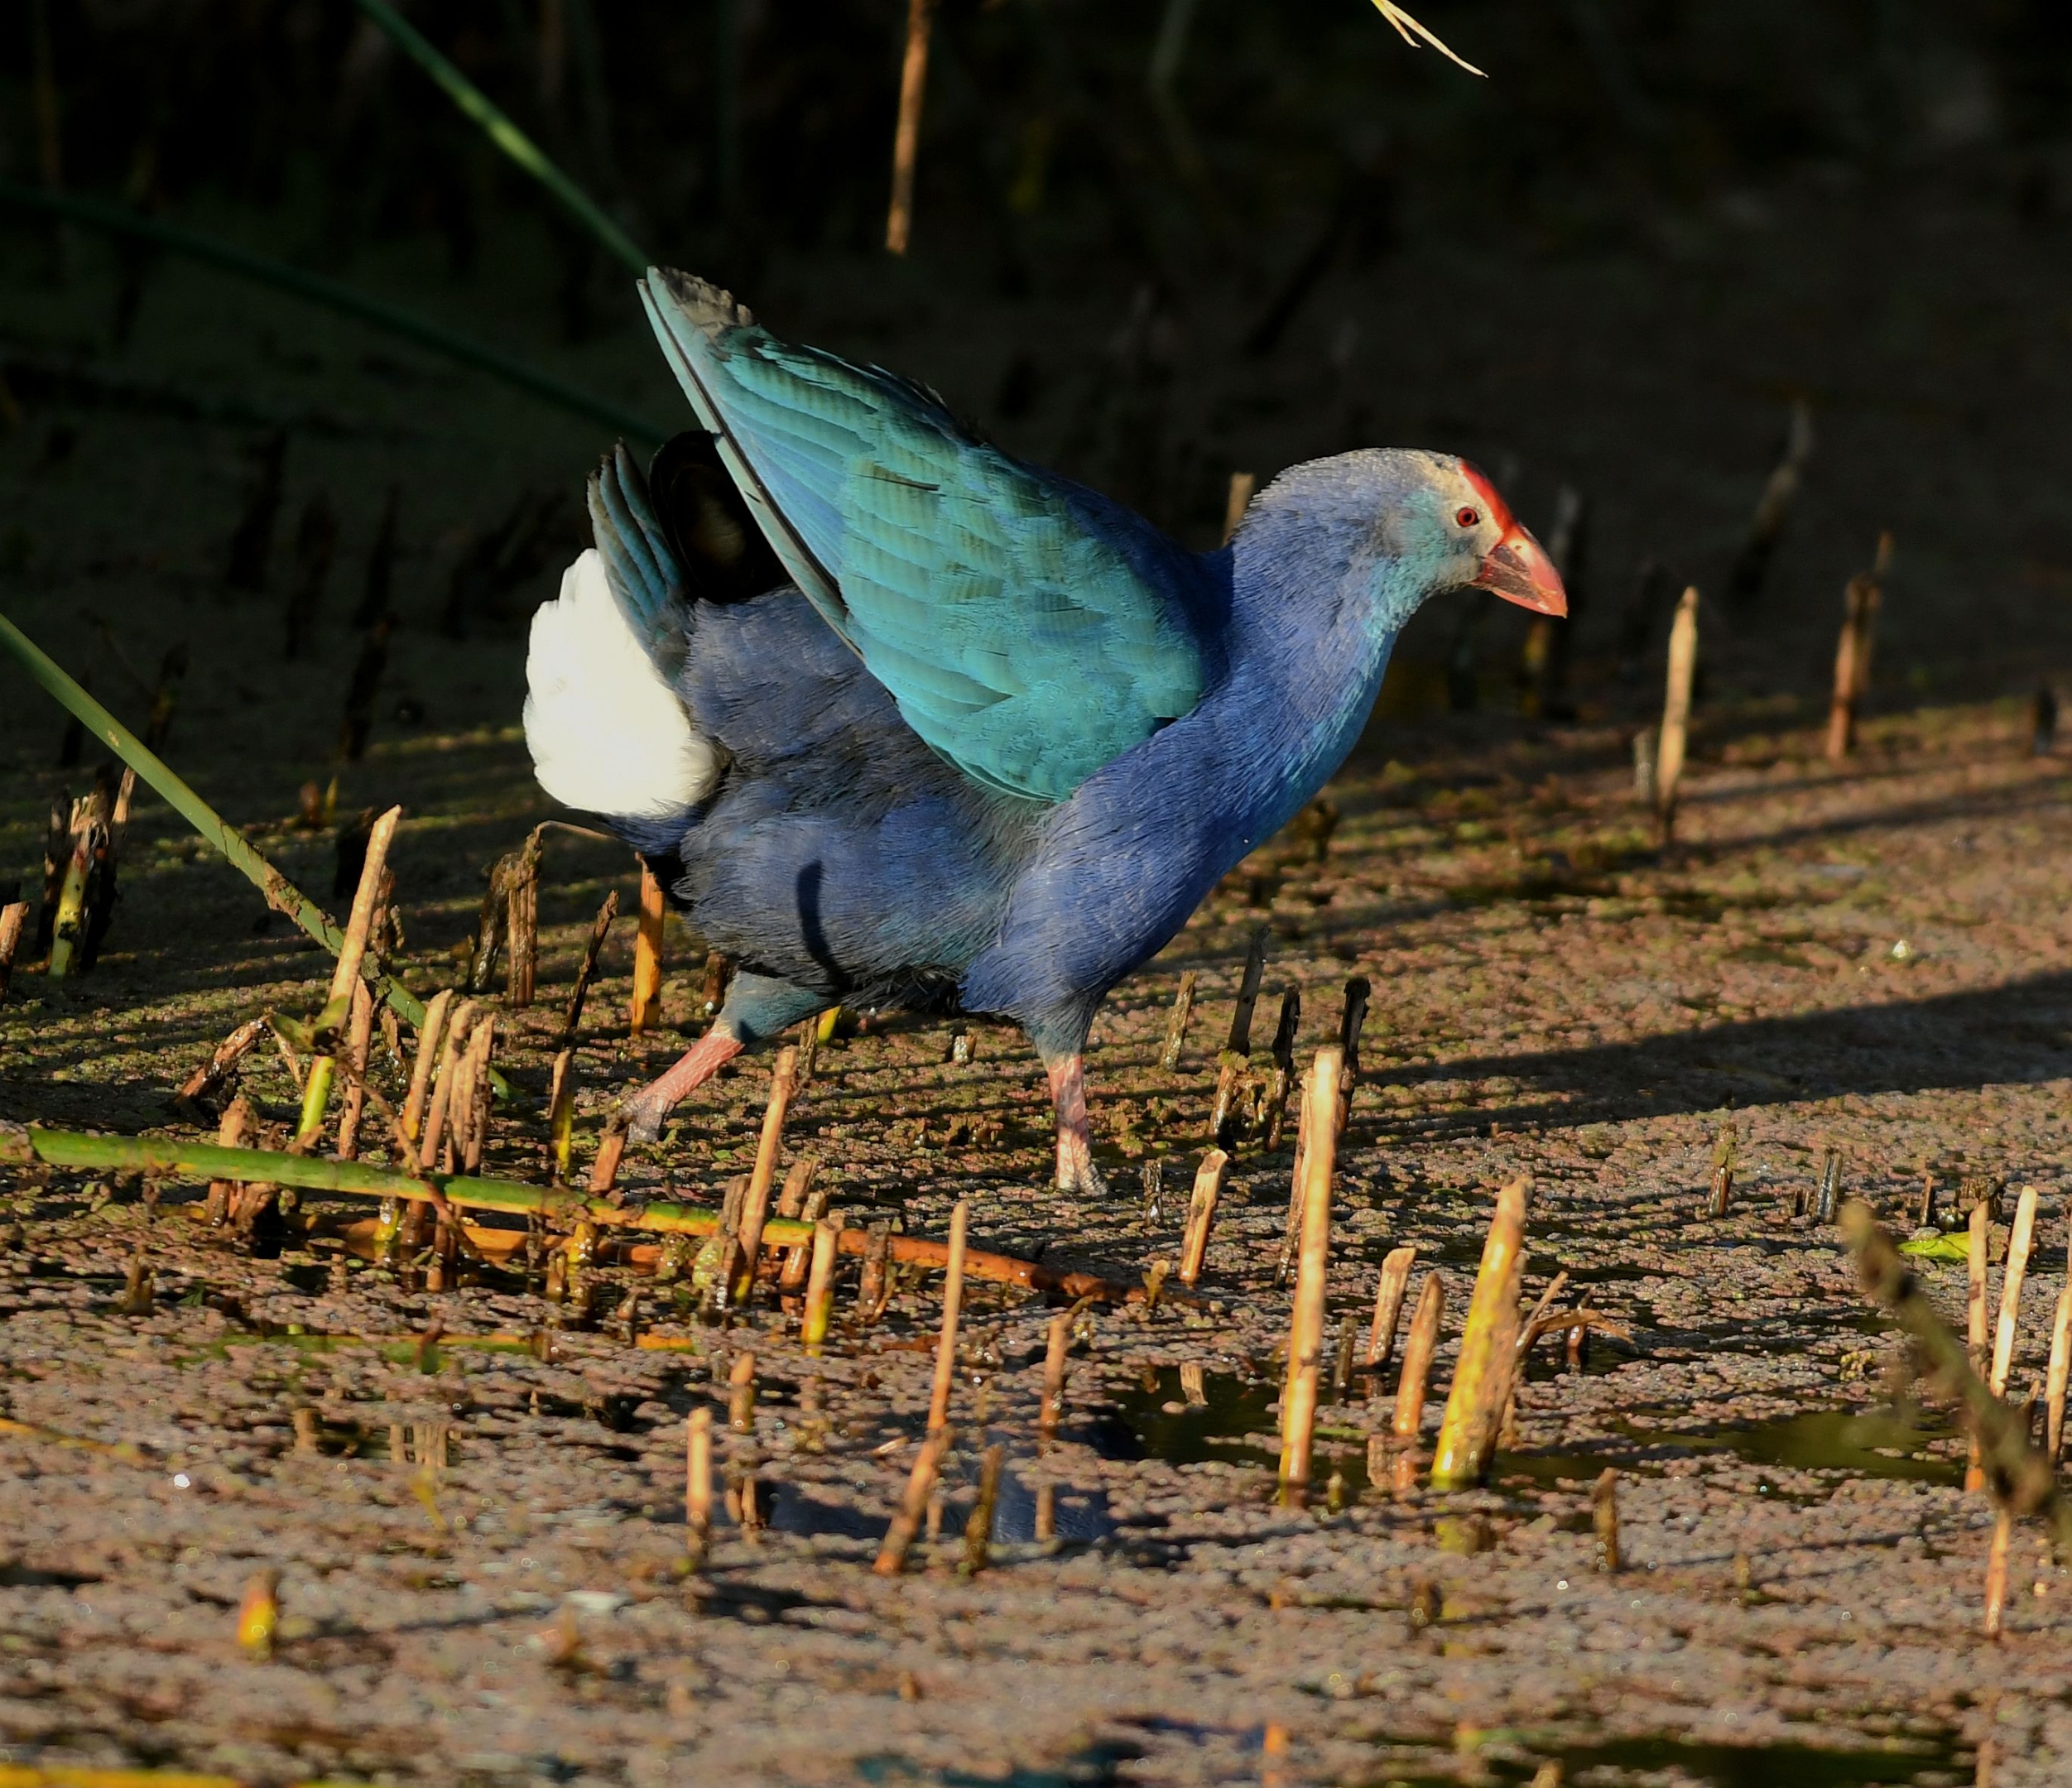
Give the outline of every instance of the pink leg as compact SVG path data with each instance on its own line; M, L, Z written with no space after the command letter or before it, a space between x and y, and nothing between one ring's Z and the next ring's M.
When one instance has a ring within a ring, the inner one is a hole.
M659 1134L662 1122L673 1107L709 1079L726 1062L742 1051L743 1043L716 1024L672 1067L630 1100L626 1108L629 1118L628 1140L636 1142L652 1142Z
M1106 1196L1108 1188L1092 1157L1090 1129L1086 1105L1083 1055L1076 1053L1046 1066L1056 1121L1056 1185L1060 1190Z

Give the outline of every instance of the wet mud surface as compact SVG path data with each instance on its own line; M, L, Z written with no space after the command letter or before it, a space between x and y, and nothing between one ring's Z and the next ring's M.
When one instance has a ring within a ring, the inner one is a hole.
M1535 1355L1486 1490L1400 1496L1368 1481L1396 1387L1355 1372L1320 1416L1317 1496L1305 1510L1273 1497L1290 1151L1237 1151L1199 1295L1079 1320L1055 1438L1040 1437L1041 1299L970 1286L945 1483L906 1574L870 1569L925 1423L940 1281L908 1275L868 1326L853 1265L824 1358L768 1300L726 1324L609 1257L592 1274L594 1315L553 1305L520 1269L436 1293L342 1245L365 1203L312 1197L278 1258L253 1258L195 1214L200 1189L17 1176L0 1252L0 1751L9 1761L191 1770L252 1782L1520 1783L1550 1762L1590 1788L2050 1783L2072 1758L2072 1578L2018 1529L2002 1641L1978 1637L1990 1512L1946 1419L1906 1389L1831 1233L1800 1214L1825 1154L1903 1234L1931 1180L1946 1214L1971 1178L2042 1196L2013 1386L2041 1377L2072 1186L2072 786L2064 757L2027 755L2026 695L2064 656L2061 621L2023 618L2064 584L2028 537L1976 555L1982 531L1915 501L1930 473L1906 429L1834 397L1835 509L1864 537L1802 536L1773 623L1723 622L1678 844L1666 854L1633 803L1627 736L1660 688L1614 675L1602 608L1579 719L1526 724L1502 709L1509 670L1493 656L1483 713L1450 716L1435 700L1437 630L1408 642L1383 714L1329 794L1340 817L1320 852L1312 833L1244 866L1155 964L1117 991L1094 1032L1089 1081L1106 1201L1045 1187L1049 1122L1038 1065L1017 1035L981 1024L953 1061L949 1021L875 1024L822 1048L786 1158L815 1156L835 1210L938 1237L968 1197L975 1243L1134 1282L1177 1250L1186 1188L1204 1146L1216 1050L1256 928L1272 936L1257 1040L1285 987L1301 993L1304 1060L1335 1030L1341 988L1363 973L1375 989L1340 1162L1329 1332L1365 1320L1382 1256L1418 1248L1411 1298L1435 1266L1451 1287L1427 1447L1496 1186L1533 1176L1526 1295L1557 1272L1631 1331ZM61 466L34 414L6 465L31 570L10 574L8 610L137 718L121 673L94 656L98 603L147 661L175 632L197 643L170 755L289 875L328 895L330 826L299 829L296 784L329 777L343 630L285 669L275 598L220 594L221 541L245 474L241 445L147 420L75 417L85 444ZM305 1017L322 1002L329 960L284 925L156 801L140 806L108 952L91 977L19 973L0 1017L0 1119L132 1133L197 1134L172 1090L237 1023L267 1007ZM516 734L521 643L511 625L406 631L344 810L400 800L398 963L421 993L449 983L483 873L547 813ZM478 413L433 378L406 402L356 381L351 347L319 331L332 374L420 431L387 443L297 437L296 478L339 489L361 533L392 475L448 494L412 526L398 577L426 613L457 547L449 517L501 505L513 479L572 488L597 443ZM1490 364L1546 465L1573 434L1579 476L1609 488L1659 384L1576 389L1603 372L1629 319L1608 271L1551 275L1584 348L1487 291L1455 329L1456 364L1503 314L1536 344ZM550 834L541 891L541 1004L510 1016L488 1172L545 1175L543 1103L560 1003L606 890L634 888L614 847ZM1776 418L1694 372L1676 449L1608 512L1611 559L1664 516L1706 552L1730 546ZM1841 579L1899 502L1922 539L1917 583L1897 584L1877 712L1847 767L1819 753L1821 689ZM622 1090L660 1070L698 1029L701 948L671 921L661 1029L627 1035L631 926L622 921L576 1055L579 1173ZM627 1159L634 1194L713 1199L747 1170L770 1074L737 1063ZM685 1419L756 1360L753 1431L720 1444L728 1483L752 1478L759 1531L721 1521L702 1572L683 1570ZM38 875L56 714L0 667L0 873ZM1275 374L1290 394L1246 454L1313 450L1322 362ZM776 269L803 333L931 371L925 315L890 340L805 328L815 302L805 273ZM1945 393L1978 369L1929 325L1865 331ZM962 1574L978 1459L1007 1450L989 1567ZM248 1057L243 1086L278 1144L296 1091L282 1060ZM273 1656L240 1648L238 1611L255 1575L277 1571ZM1590 1484L1618 1470L1623 1570L1598 1570ZM1188 1050L1176 1072L1158 1065L1168 1006L1185 972L1200 976ZM1430 433L1459 394L1419 373L1397 392L1401 427ZM118 520L95 480L129 457L163 469ZM1733 1204L1702 1214L1716 1142L1739 1137ZM201 377L247 345L197 322L183 352ZM1996 452L2024 455L2047 402L1992 425ZM644 386L638 344L598 349L587 371ZM1969 213L1925 204L1921 229L1970 242ZM1960 480L1949 506L1977 520L2001 495ZM1922 1269L1960 1320L1964 1269ZM126 1277L141 1257L151 1307L124 1314ZM1779 228L1844 229L1813 199ZM14 302L22 328L55 329L61 307ZM1147 1217L1141 1173L1165 1164L1166 1197Z

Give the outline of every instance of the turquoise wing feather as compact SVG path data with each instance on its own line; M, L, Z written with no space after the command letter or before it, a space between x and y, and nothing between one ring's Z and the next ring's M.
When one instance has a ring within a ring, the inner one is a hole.
M893 375L776 342L726 294L683 275L651 271L641 290L659 342L764 532L800 589L891 694L919 737L975 781L1002 791L1052 803L1199 699L1205 670L1184 593L1197 574L1189 556L1138 518L968 435L933 395Z

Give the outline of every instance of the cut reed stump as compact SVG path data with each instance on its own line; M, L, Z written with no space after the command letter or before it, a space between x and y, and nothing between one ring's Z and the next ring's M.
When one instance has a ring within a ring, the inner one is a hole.
M630 1033L638 1036L659 1019L665 902L663 889L651 869L642 863L639 913L629 1019Z
M1522 1273L1524 1218L1531 1180L1522 1175L1502 1188L1471 1297L1453 1381L1435 1454L1430 1478L1434 1488L1457 1490L1481 1483L1493 1461L1510 1391L1519 1328L1518 1291Z
M898 113L894 145L892 194L888 212L885 247L892 254L905 256L910 244L919 134L925 94L935 0L909 0Z
M1228 1156L1220 1149L1211 1149L1205 1154L1197 1172L1192 1190L1178 1272L1181 1284L1190 1291L1196 1287L1205 1263L1206 1251L1228 1162Z
M946 1430L949 1400L954 1382L966 1256L969 1201L960 1199L952 1209L942 1314L928 1421L930 1432Z
M608 892L595 918L581 964L570 993L556 1047L566 1050L575 1046L589 988L595 976L604 944L618 913L619 895L615 888Z
M1343 1055L1333 1045L1318 1051L1304 1093L1309 1142L1302 1162L1300 1239L1281 1424L1281 1442L1278 1479L1283 1497L1297 1502L1305 1495L1310 1477L1325 1320L1325 1295L1329 1252L1329 1210L1334 1162L1334 1127Z
M1838 640L1825 744L1826 756L1839 762L1853 752L1863 703L1868 692L1876 617L1882 604L1882 584L1890 556L1892 537L1889 532L1882 536L1873 570L1852 578L1845 590L1844 614Z
M1416 1259L1415 1246L1402 1246L1391 1251L1384 1258L1377 1280L1376 1300L1365 1358L1365 1363L1371 1372L1385 1367L1392 1358L1410 1274Z
M1654 781L1656 819L1661 841L1666 845L1673 842L1677 800L1685 759L1699 641L1699 593L1695 586L1686 589L1677 607L1671 635L1663 718L1660 731Z
M1248 507L1257 486L1257 474L1248 471L1234 471L1229 476L1226 494L1226 502L1221 543L1228 546L1241 523Z
M796 1083L797 1050L788 1044L779 1051L774 1062L769 1093L756 1156L743 1208L740 1228L741 1275L732 1288L732 1301L737 1305L744 1305L752 1294L755 1271L761 1257L762 1241L785 1122Z
M1183 973L1171 1011L1161 1058L1161 1067L1168 1073L1177 1072L1185 1048L1198 979L1198 971L1189 970Z
M954 1439L954 1431L945 1425L933 1430L924 1442L912 1468L901 1507L889 1528L873 1565L876 1574L897 1577L903 1570L908 1553L925 1521L942 1462Z
M12 901L0 906L0 1003L4 1003L10 988L12 971L30 911L27 901Z
M713 1468L712 1449L712 1411L702 1406L690 1413L686 1426L686 1557L690 1569L702 1569L710 1550Z
M369 833L367 851L334 973L326 1004L313 1027L316 1045L324 1051L313 1059L305 1084L298 1134L306 1145L322 1130L335 1070L332 1048L339 1035L350 1023L353 990L358 983L388 853L401 816L401 808L392 807L376 820Z
M816 1357L822 1352L830 1325L833 1303L834 1270L839 1251L840 1228L837 1223L824 1218L815 1224L811 1259L801 1325L801 1339L807 1353Z

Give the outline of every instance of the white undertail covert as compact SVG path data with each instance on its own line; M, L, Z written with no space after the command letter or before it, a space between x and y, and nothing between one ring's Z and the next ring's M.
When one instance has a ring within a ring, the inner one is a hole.
M608 816L661 820L693 806L712 791L719 767L712 745L695 730L683 704L657 667L613 589L599 552L585 550L564 574L559 597L538 608L531 626L523 724L537 780L546 792L568 806Z

